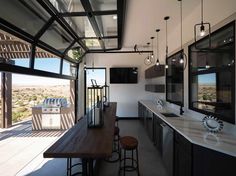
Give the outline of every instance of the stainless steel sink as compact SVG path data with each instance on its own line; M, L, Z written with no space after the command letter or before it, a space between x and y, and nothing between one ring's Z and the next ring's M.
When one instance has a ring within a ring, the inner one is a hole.
M173 113L160 113L166 117L179 117L179 116Z

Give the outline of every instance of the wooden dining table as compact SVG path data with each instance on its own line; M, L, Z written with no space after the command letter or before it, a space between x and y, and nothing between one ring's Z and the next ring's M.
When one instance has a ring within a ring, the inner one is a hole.
M116 111L117 103L111 102L108 106L103 113L104 121L104 125L99 128L87 128L87 121L86 116L82 117L79 121L43 153L44 158L65 158L69 159L74 158L81 158L82 162L82 171L83 175L93 175L93 166L94 160L107 158L112 156L112 150L114 134ZM67 164L67 173L68 175L68 162ZM70 170L69 174L71 174ZM71 165L70 168L71 170Z

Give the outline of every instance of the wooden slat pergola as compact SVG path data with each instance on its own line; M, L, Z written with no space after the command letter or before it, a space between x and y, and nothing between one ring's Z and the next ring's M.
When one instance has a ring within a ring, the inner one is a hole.
M12 59L21 59L30 58L31 48L31 44L28 43L17 38L11 36L2 31L0 31L0 55L1 59L7 59L5 60ZM37 58L53 58L58 57L54 55L42 50L42 49L37 48L35 56Z

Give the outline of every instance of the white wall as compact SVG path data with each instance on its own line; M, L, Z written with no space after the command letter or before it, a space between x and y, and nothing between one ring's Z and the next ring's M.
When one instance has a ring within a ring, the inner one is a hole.
M153 99L157 96L164 98L164 93L156 94L150 93L145 91L145 81L146 83L144 72L149 67L144 64L144 59L147 54L141 54L143 55L135 54L120 54L87 54L85 58L87 67L92 67L92 62L94 62L94 67L107 67L107 82L110 87L110 101L118 102L117 112L117 116L122 117L138 117L137 109L138 110L137 104L138 100L145 99ZM138 67L138 84L109 84L109 67ZM164 77L162 78L156 79L158 82L161 81L164 83Z

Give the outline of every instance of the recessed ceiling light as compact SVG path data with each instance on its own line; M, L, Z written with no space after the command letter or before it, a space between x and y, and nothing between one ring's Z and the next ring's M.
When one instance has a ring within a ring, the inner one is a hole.
M117 15L113 15L112 19L113 18L115 21L117 19Z

